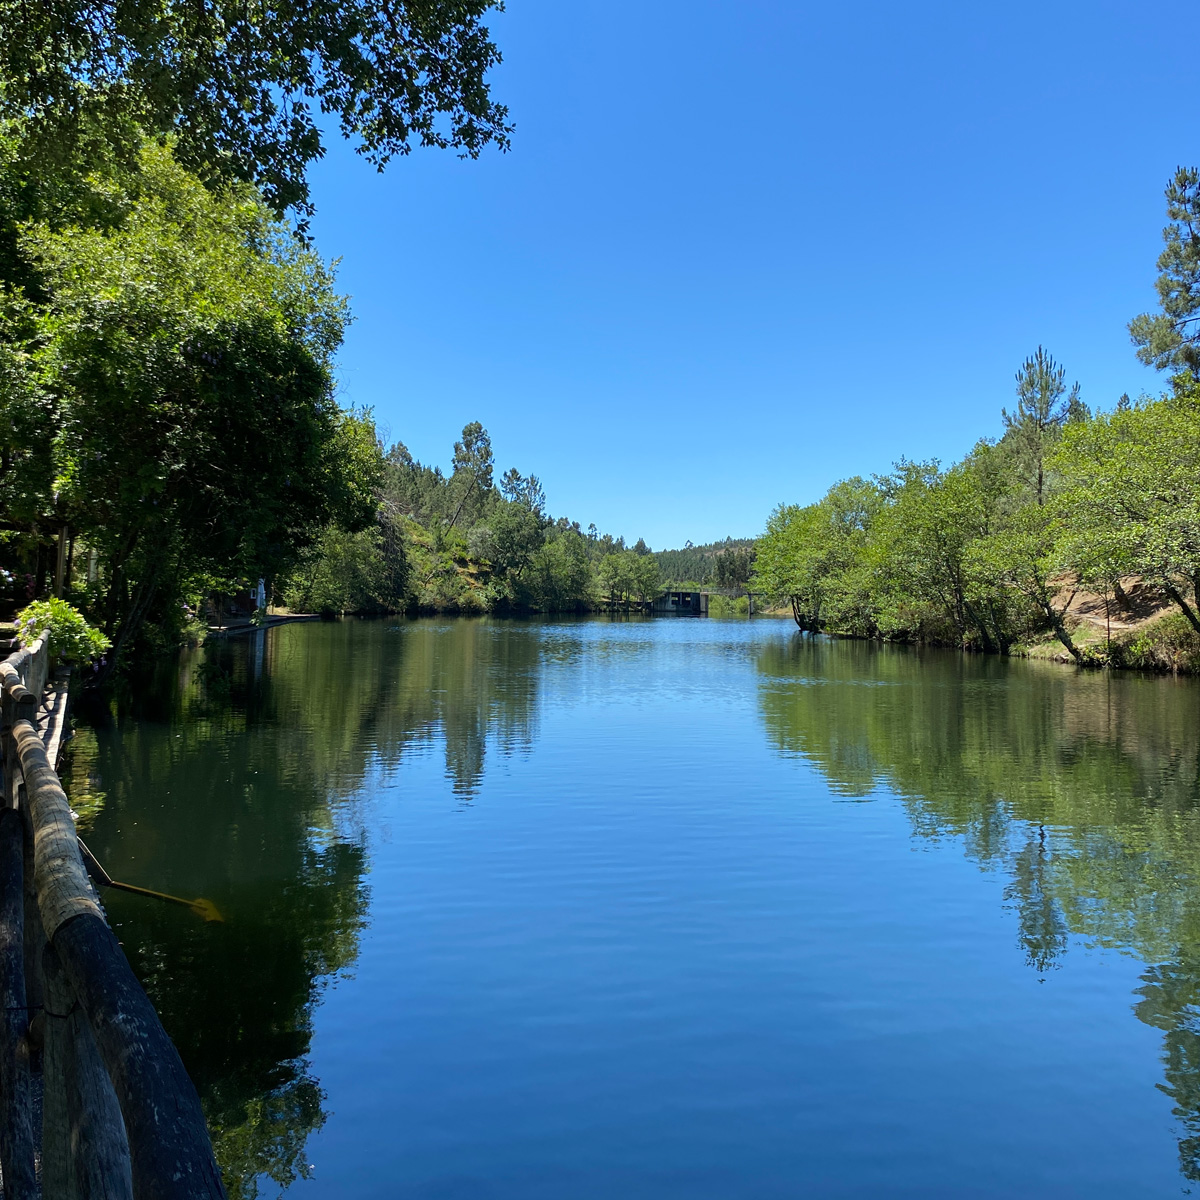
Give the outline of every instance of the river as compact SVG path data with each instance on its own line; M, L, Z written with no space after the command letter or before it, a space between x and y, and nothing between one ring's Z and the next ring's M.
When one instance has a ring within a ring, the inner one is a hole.
M109 916L200 1090L233 1196L510 1200L849 1197L1167 1197L1200 1181L1200 683L802 637L781 620L461 620L302 624L211 644L108 708L84 708L65 777L87 841L114 878L216 903L226 920L207 924L184 908L110 892Z

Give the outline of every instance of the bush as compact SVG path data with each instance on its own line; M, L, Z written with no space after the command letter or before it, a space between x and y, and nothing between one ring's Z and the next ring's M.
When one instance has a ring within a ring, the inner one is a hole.
M85 665L99 660L103 663L105 654L111 647L110 639L88 623L81 613L64 600L52 598L47 600L33 602L21 611L15 623L23 643L30 646L43 632L48 635L48 651L54 663L69 662Z
M1138 629L1133 637L1122 644L1114 642L1114 657L1122 666L1161 671L1196 673L1200 670L1200 638L1182 613L1170 612Z

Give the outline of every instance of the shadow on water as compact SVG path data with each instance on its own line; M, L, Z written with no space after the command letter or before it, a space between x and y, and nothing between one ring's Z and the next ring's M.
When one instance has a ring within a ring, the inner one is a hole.
M217 641L106 704L84 709L65 779L92 849L112 876L182 895L209 897L226 917L224 924L205 924L178 907L109 892L105 899L113 924L201 1093L231 1197L276 1193L307 1173L306 1140L324 1122L323 1093L308 1064L314 1009L326 982L353 968L367 914L368 840L360 794L371 776L397 766L408 751L444 743L446 773L457 796L469 801L479 784L488 752L517 753L529 748L535 733L538 643L528 628L462 621L451 627L396 625L385 636L357 637L352 622Z
M1164 1084L1187 1135L1180 1142L1180 1169L1189 1180L1200 1180L1200 689L1193 681L1079 672L1056 666L796 637L761 647L757 659L760 713L776 750L804 757L843 797L866 800L883 791L902 800L917 838L957 837L982 868L1005 873L1007 901L1018 916L1020 946L1030 967L1041 974L1056 968L1073 938L1125 951L1148 963L1135 1012L1142 1021L1164 1032Z

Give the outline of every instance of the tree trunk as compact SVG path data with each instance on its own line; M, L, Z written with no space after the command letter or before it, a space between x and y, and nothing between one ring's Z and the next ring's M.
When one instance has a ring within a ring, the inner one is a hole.
M1038 601L1050 622L1058 638L1079 665L1084 663L1083 655L1073 641L1069 632L1065 626L1062 614L1055 607L1047 595L1043 594L1038 597ZM1074 591L1062 611L1065 612L1074 596Z
M1200 634L1200 618L1192 606L1170 580L1163 578L1164 589L1168 596L1180 609L1195 631Z

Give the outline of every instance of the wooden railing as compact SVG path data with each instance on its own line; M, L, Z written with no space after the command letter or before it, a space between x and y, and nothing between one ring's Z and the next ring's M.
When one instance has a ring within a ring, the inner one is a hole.
M198 1096L173 1045L110 929L84 866L68 801L38 729L37 709L49 675L48 646L41 640L0 662L0 933L0 1165L3 1171L4 1200L24 1200L41 1195L46 1200L197 1200L225 1196ZM41 1057L43 1096L41 1131L34 1129L32 1069Z

